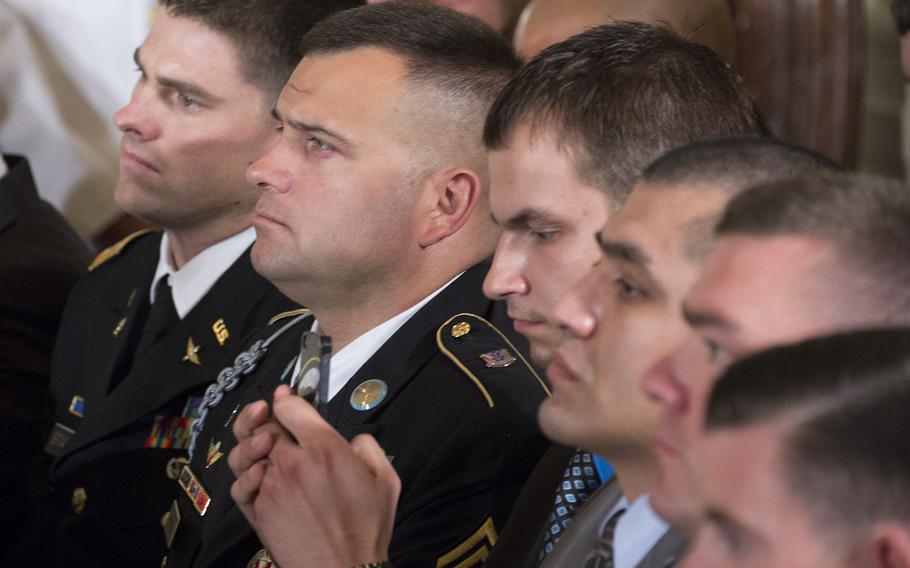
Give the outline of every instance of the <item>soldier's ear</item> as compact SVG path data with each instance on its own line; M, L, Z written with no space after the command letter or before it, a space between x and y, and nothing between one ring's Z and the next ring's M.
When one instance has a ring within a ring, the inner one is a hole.
M851 566L874 568L910 568L910 527L897 522L889 522L875 525L870 531L867 538L855 555L856 559L851 562Z
M426 180L421 200L418 240L420 246L426 248L459 231L469 219L481 197L481 183L477 174L469 168L463 167L438 171Z

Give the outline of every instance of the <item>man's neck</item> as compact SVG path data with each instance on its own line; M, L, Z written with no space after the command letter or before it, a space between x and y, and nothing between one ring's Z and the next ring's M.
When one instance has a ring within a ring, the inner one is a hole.
M209 230L204 231L190 230L164 229L168 236L169 262L174 271L180 270L187 263L204 250L249 228L249 226L236 225L227 227L217 231Z
M616 479L624 496L632 503L641 496L649 491L657 481L660 473L659 464L653 452L648 452L644 455L619 457L613 458L608 453L604 455L613 467L615 471Z
M437 247L433 254L414 260L407 266L400 259L396 270L382 279L374 278L340 291L337 283L323 283L328 287L321 290L298 290L293 282L272 282L288 297L302 305L308 306L319 323L319 333L332 337L334 353L368 331L417 304L450 281L457 275L469 269L491 254L492 248L488 251L480 244L471 242L471 246Z
M313 313L319 323L319 333L332 337L333 353L338 351L365 333L420 303L442 288L461 272L453 273L449 270L442 274L429 271L425 272L415 271L413 275L421 275L406 281L398 281L370 291L361 291L348 297L348 301L335 302L331 306L312 305Z

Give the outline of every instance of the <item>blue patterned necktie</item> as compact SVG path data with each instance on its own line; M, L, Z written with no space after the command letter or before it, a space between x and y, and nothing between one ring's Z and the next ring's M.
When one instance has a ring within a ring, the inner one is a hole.
M554 506L547 520L546 530L543 535L541 548L538 555L538 566L551 551L565 529L569 527L573 516L577 509L586 501L590 494L600 486L601 482L596 470L592 454L579 448L572 457L563 475L562 481L556 492Z

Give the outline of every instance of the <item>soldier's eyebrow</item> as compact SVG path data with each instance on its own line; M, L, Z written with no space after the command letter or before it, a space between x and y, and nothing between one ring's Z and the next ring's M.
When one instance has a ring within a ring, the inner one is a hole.
M514 229L526 227L533 222L537 222L556 221L555 217L549 212L533 208L526 208L504 220L499 220L494 215L492 216L495 223L507 229Z
M160 85L206 103L211 104L222 102L222 98L216 96L195 84L182 80L166 77L157 76L154 81ZM136 48L133 53L133 60L141 72L146 73L140 58L140 48Z
M682 306L682 314L684 319L689 326L693 328L710 327L721 329L735 329L733 323L718 313L691 307L684 302Z
M652 293L659 294L664 292L664 288L657 277L651 269L652 260L648 254L637 245L631 242L607 239L599 232L594 235L598 245L605 257L628 267L641 281L645 285L651 289Z
M646 270L651 263L650 257L638 246L632 243L621 241L610 240L603 237L601 233L596 233L595 238L599 247L605 256L617 259L640 268Z
M750 528L745 524L728 513L715 506L708 506L705 512L705 520L709 523L714 525L720 532L725 540L734 540L741 545L745 545L749 544L767 546L767 542L763 536Z
M319 124L311 124L300 121L289 119L283 116L277 108L273 108L271 112L272 116L281 123L290 127L295 130L303 132L318 134L331 138L333 143L341 146L350 147L351 143L341 135Z

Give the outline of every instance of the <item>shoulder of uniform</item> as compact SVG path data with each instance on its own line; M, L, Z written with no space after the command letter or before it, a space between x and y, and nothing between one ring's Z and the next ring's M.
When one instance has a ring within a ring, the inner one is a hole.
M151 232L151 229L142 229L129 235L113 245L101 251L90 264L88 270L92 271L109 260L119 255L133 242L139 237L147 233Z
M269 326L273 325L278 322L289 318L310 313L310 309L306 308L300 308L292 310L286 311L277 314L271 317L268 322Z
M460 313L450 318L437 329L436 338L438 347L446 357L450 359L480 391L489 406L493 407L498 396L515 389L526 389L530 394L545 396L550 394L546 384L521 351L493 323L478 315L469 313ZM518 382L522 377L526 380Z

